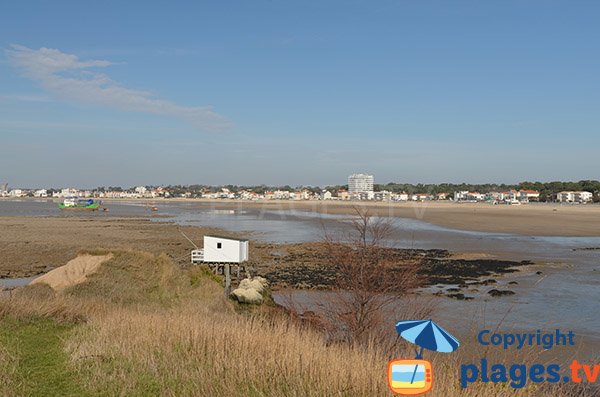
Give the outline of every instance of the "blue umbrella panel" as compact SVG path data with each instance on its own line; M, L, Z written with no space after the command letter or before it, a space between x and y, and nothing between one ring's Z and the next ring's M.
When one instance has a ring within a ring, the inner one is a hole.
M432 351L448 353L457 349L460 345L458 340L431 320L411 320L407 321L401 321L396 324L396 329L399 335L406 340L420 347L420 351L415 350L416 354L416 359L421 359L423 350L425 348ZM412 384L417 369L416 365L411 382Z

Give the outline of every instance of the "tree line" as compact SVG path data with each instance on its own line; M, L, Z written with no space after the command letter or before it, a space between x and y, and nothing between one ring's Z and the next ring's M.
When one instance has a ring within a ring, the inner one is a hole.
M386 190L394 193L405 192L409 194L423 193L435 195L441 193L453 194L458 191L470 191L483 193L495 191L522 190L535 190L540 192L540 201L550 201L558 193L562 191L587 191L593 193L596 200L600 191L600 180L581 180L575 181L531 182L527 181L516 184L497 184L493 183L475 184L463 183L415 184L391 182L386 184L374 184L374 191L381 191ZM162 187L175 195L187 193L194 195L199 195L204 192L218 192L225 188L234 194L243 190L252 191L262 195L268 191L282 190L287 191L299 191L305 189L313 193L318 193L324 190L330 191L335 196L339 190L347 190L349 185L306 186L302 185L293 187L289 185L235 185L231 184L218 186L214 185L194 184L190 185L168 185ZM97 191L121 191L128 190L119 186L97 187ZM56 190L61 189L49 189L49 193ZM145 186L150 189L156 186Z

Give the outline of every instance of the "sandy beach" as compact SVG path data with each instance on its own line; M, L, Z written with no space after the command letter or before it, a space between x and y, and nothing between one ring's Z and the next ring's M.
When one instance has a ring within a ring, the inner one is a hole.
M101 199L109 209L111 203L150 203L160 208L161 204L185 203L192 206L196 203L200 208L225 209L251 209L263 211L284 210L292 210L323 213L355 215L355 208L367 209L372 215L400 217L419 220L440 226L454 229L498 233L509 233L530 236L600 237L600 205L596 204L583 205L551 203L532 203L515 206L480 203L457 203L445 201L405 202L312 201L274 200L255 201L239 200L220 200L175 198L171 199ZM35 199L23 199L26 201Z
M415 219L441 226L454 229L502 233L509 233L533 236L600 236L600 205L562 205L555 203L534 203L517 206L501 205L494 205L483 203L470 203L460 204L448 202L417 202L395 203L322 201L262 201L258 202L213 200L196 200L196 202L211 205L217 208L258 208L266 210L291 210L310 211L331 214L354 214L356 207L369 210L373 214L380 216L391 216Z

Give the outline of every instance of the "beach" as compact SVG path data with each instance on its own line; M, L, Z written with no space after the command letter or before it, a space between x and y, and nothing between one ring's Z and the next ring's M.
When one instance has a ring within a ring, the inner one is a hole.
M208 204L217 208L257 208L263 210L294 210L316 212L327 214L339 214L354 215L357 208L366 209L374 215L415 219L441 226L454 229L498 233L508 233L532 236L600 236L600 205L562 205L558 203L533 203L521 205L495 205L484 203L457 203L441 201L410 202L394 203L352 201L354 202L332 201L281 201L273 200L256 202L233 200L195 200L200 203Z
M447 228L469 231L518 234L527 236L600 237L600 204L531 203L520 205L494 205L487 203L457 203L448 201L397 202L349 201L326 200L322 201L296 200L263 200L259 201L219 199L218 200L202 199L173 198L171 199L101 199L109 209L111 204L131 204L140 207L150 204L158 207L184 204L192 208L207 209L255 210L260 212L293 211L312 212L321 214L348 215L356 215L356 208L367 210L373 215L417 220ZM20 199L24 203L39 201L35 199ZM6 202L15 201L7 198L0 200Z
M190 251L195 247L185 236L200 247L205 234L226 234L250 239L250 261L247 268L271 281L274 290L312 291L327 290L335 273L327 266L322 247L324 226L328 233L343 235L347 232L353 208L346 203L294 202L241 202L186 200L153 200L159 211L149 211L144 202L119 200L105 202L109 212L79 213L60 212L54 202L26 200L10 202L2 200L0 204L0 278L7 280L5 286L18 285L15 279L38 275L65 264L82 252L98 250L133 250L166 255L180 267L190 268ZM512 323L539 327L548 322L548 302L552 302L553 318L557 327L577 323L579 331L600 338L594 301L598 268L599 237L545 237L471 231L446 228L414 219L394 217L389 241L390 257L398 258L399 263L416 260L423 267L428 287L423 293L434 298L442 316L461 317L485 308L485 319L493 322L508 317ZM539 206L532 205L499 209L503 211L535 212ZM432 203L448 211L466 209L470 206ZM494 290L515 292L512 296L493 297L490 292ZM593 211L595 206L567 207L573 211ZM496 212L495 207L471 206ZM372 205L373 209L383 211L382 205Z

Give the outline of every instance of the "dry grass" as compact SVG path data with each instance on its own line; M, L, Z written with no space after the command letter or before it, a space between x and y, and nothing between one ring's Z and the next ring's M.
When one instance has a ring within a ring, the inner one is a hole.
M15 381L18 364L16 356L7 346L0 344L0 368L2 369L0 372L0 390L5 391L7 396L16 395L17 385Z
M139 392L140 388L148 392L159 390L168 395L312 396L333 395L382 395L386 391L384 374L385 358L373 352L362 352L346 346L326 346L320 335L282 323L272 324L258 317L248 318L188 309L168 313L119 311L82 329L68 345L75 362L86 376L94 375L95 383L90 385L93 391L124 394Z
M26 288L10 297L0 300L0 324L9 317L22 322L38 316L76 325L66 333L60 333L62 348L68 358L63 369L74 375L73 384L79 395L142 395L271 396L390 396L385 379L386 364L390 358L411 357L410 351L385 351L372 342L358 346L328 343L322 334L309 327L299 325L288 316L273 314L267 309L251 310L240 313L232 303L224 299L221 285L201 269L181 270L166 257L128 251L114 252L114 258L105 264L84 283L57 294L40 286ZM477 383L464 390L459 387L459 370L461 362L473 362L460 351L451 355L433 354L435 377L433 396L567 396L566 390L545 390L533 385L517 392L508 386ZM22 365L9 343L0 344L0 364L5 370L0 376L0 386L5 394L19 394L12 372Z

